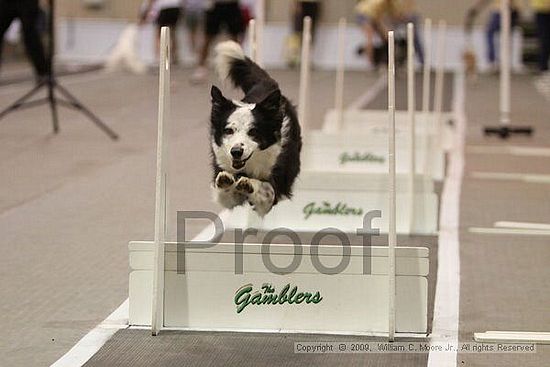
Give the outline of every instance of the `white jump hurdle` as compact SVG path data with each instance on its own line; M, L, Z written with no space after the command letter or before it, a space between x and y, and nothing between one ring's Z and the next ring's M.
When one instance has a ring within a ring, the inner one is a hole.
M252 18L249 22L248 29L248 38L249 54L251 59L255 62L257 62L258 58L257 39L256 24L256 20Z
M168 211L167 188L169 173L167 162L167 139L170 71L169 62L169 32L163 27L161 45L155 222L154 241L132 241L129 245L129 322L131 326L151 326L154 336L165 328L185 330L258 332L320 333L353 335L368 335L394 337L426 337L427 327L429 251L422 247L395 247L395 230L390 240L391 246L357 246L297 244L271 244L266 260L265 244L249 244L205 242L200 245L188 242L179 243L167 242L166 218L177 213ZM269 271L270 267L294 263L299 260L293 271L287 273ZM329 271L342 263L347 264L339 273ZM241 271L237 271L236 258L241 260ZM180 271L183 263L185 272Z
M446 113L442 112L444 69L444 50L445 46L444 25L440 24L438 49L438 60L436 72L436 88L434 108L435 112L430 112L430 102L431 46L428 40L431 35L431 20L427 19L425 24L426 42L426 57L424 65L422 109L422 113L417 122L418 128L415 134L419 140L417 147L418 159L422 160L418 167L419 172L438 181L443 180L445 173L445 150L450 148L453 131L452 127L445 122L453 119L453 113ZM342 110L341 106L336 106L334 110L329 110L325 117L323 128L323 134L339 134L345 132L349 132L356 135L363 134L366 139L379 140L381 135L387 134L386 111L382 110L362 110L356 109ZM397 146L402 147L408 143L408 134L410 127L409 119L410 113L406 111L396 111L396 131L398 142ZM336 91L344 87L336 85ZM339 78L339 84L343 78ZM363 147L367 145L365 140Z
M309 87L310 81L310 61L311 35L311 30L312 22L311 18L307 16L303 21L302 48L300 63L300 75L299 94L298 117L303 131L307 131L308 126Z
M249 226L269 230L282 227L300 231L315 232L321 227L334 227L346 232L353 232L362 225L363 216L369 211L384 208L391 196L388 191L390 163L387 142L379 138L374 140L369 136L350 132L331 134L303 129L302 171L294 188L295 195L292 200L280 202L266 218L261 219L247 208L236 209L227 224L231 227ZM408 131L395 132L395 125L388 127L388 110L384 114L386 123L383 129L385 136L393 132L396 142L395 149L396 190L398 214L396 227L399 233L436 234L438 224L438 200L432 180L426 180L420 175L421 169L414 171L412 166L423 167L424 155L427 150L422 147L415 148L411 140L412 134ZM375 222L382 232L389 233L389 217L385 215ZM302 74L301 96L307 95L307 73L304 69L305 78ZM412 23L409 28L409 41L414 44ZM302 98L300 106L305 112L307 108L307 99ZM412 109L409 113L408 129L412 128L410 119L415 117ZM304 38L307 42L309 29L306 23ZM339 28L342 34L344 24L341 20ZM439 163L443 172L443 162L442 157ZM302 65L308 65L308 60L304 59ZM412 69L412 60L409 60L409 69ZM309 52L304 52L304 57L308 56Z
M165 262L164 257L167 228L167 213L168 209L167 198L167 137L170 106L170 34L168 26L161 28L159 72L159 96L158 119L157 156L155 200L155 218L153 250L153 266L155 270L152 274L152 298L151 302L152 308L152 334L156 336L163 326L164 314L164 285L165 281L164 276L164 268Z
M253 60L259 65L263 67L264 60L264 56L263 43L265 26L266 14L266 7L265 0L257 0L256 5L255 12L256 10L255 19L256 17L255 26L255 37L254 44L255 42L256 53Z

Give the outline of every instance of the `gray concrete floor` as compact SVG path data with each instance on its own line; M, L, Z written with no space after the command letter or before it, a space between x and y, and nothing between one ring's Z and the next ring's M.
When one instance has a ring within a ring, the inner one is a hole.
M461 272L460 307L460 341L471 341L475 332L491 330L522 331L550 331L550 237L490 235L473 234L468 232L469 227L492 227L495 221L511 221L548 223L550 218L550 185L475 179L471 177L472 171L550 174L550 157L520 157L503 154L482 154L466 153L466 163L462 188L460 215L460 250ZM468 84L466 98L468 125L466 141L466 152L471 145L489 145L493 146L520 145L543 147L550 147L550 107L545 99L535 91L531 76L515 76L512 82L512 123L520 125L531 124L537 132L532 138L516 137L507 141L483 137L482 128L488 124L493 125L498 122L498 77L483 77L478 84ZM550 346L539 346L536 354L522 355L490 354L458 354L458 366L538 366L547 366L550 360Z
M14 113L0 121L0 244L3 254L0 258L0 274L2 281L0 292L0 324L4 332L0 338L0 358L2 365L19 366L38 366L49 365L69 350L80 338L101 321L127 297L127 244L130 240L151 238L153 231L154 185L158 77L154 74L142 76L93 73L63 78L62 83L121 135L121 141L114 143L83 116L73 111L62 109L60 115L61 133L53 136L48 107L39 107ZM197 209L219 211L217 205L211 202L209 188L210 175L208 143L209 85L191 86L188 82L189 70L177 70L173 72L172 135L174 180L171 201L177 208L190 210ZM316 93L311 110L311 126L320 126L327 107L332 105L334 73L315 71L312 76L312 86ZM361 73L349 73L345 98L348 103L365 91L377 76ZM33 86L29 82L1 87L0 92L0 110ZM296 102L298 72L273 72L286 94ZM197 224L193 229L196 233L203 224Z

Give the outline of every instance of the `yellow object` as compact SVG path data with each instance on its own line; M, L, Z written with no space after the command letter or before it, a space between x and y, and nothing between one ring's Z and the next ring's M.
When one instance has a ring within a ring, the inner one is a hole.
M397 5L395 0L362 0L356 5L355 10L357 14L363 15L370 18L379 19L385 16L392 16L397 14Z
M496 11L498 11L500 10L501 0L493 0L492 5L492 9ZM515 1L516 0L511 0L510 3L511 7L515 9L517 9L517 5Z
M531 0L531 6L535 12L550 12L550 0Z
M298 65L300 61L301 38L299 33L294 33L289 35L286 40L286 44L284 50L284 57L287 63L290 67L294 67Z

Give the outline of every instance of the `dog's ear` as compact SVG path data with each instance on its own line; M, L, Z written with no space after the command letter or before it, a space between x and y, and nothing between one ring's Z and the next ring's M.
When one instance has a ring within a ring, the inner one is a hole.
M268 111L277 111L280 109L281 97L281 93L279 89L276 89L265 97L262 101L258 103L258 106L262 109Z
M213 105L221 106L226 105L229 101L223 95L220 89L214 85L213 85L211 89L211 100Z

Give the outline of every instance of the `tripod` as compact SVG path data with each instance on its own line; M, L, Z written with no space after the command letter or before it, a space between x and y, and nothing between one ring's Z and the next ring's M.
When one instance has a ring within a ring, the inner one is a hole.
M48 29L48 73L45 79L40 81L37 85L10 105L0 113L0 119L12 112L45 104L49 104L51 111L54 133L59 133L59 127L57 105L64 106L79 111L87 117L99 128L113 140L118 140L118 135L104 123L56 80L54 69L54 61L55 39L54 22L55 0L49 0ZM33 96L44 88L47 90L47 96L40 99L30 100ZM56 96L56 92L65 98L61 99Z

